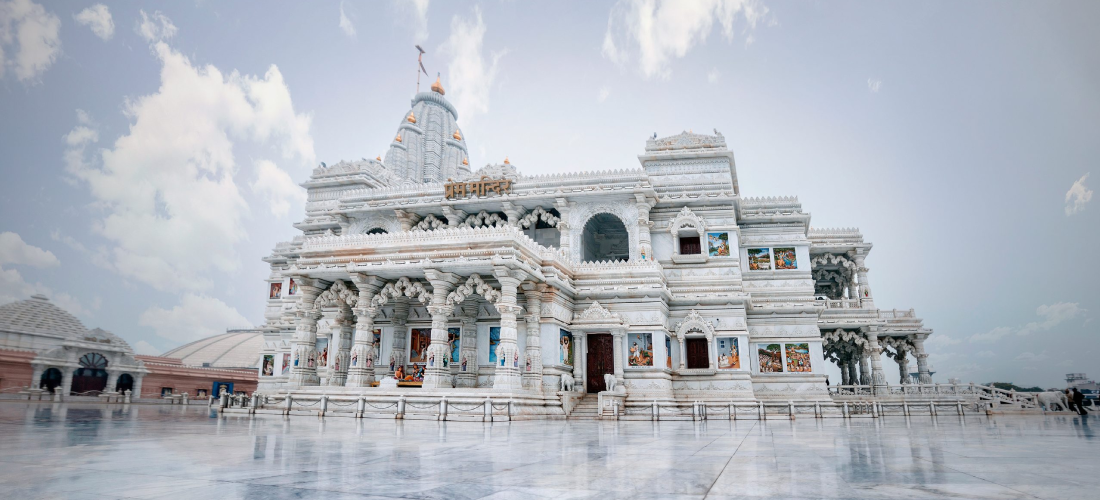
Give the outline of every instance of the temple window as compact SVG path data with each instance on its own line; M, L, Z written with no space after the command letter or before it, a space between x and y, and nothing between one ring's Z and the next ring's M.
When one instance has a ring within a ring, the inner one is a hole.
M629 234L624 224L618 217L607 213L600 213L589 219L584 228L581 240L583 261L587 262L610 261L629 261Z
M707 338L703 337L685 338L686 362L687 369L706 369L710 367L709 358L709 342Z
M677 263L700 263L706 261L706 256L703 251L702 244L702 237L705 230L704 220L685 206L670 223L669 230L673 238L673 261Z
M525 234L537 243L548 248L555 248L559 246L561 237L558 225L560 222L560 215L556 209L545 210L541 207L537 207L519 219L518 224Z
M690 255L701 254L701 248L700 237L696 235L694 236L687 236L681 235L679 238L680 243L679 253L682 255Z

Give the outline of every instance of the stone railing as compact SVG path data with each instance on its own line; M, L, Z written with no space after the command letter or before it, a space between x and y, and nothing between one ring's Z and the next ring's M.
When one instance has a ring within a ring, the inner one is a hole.
M818 302L823 302L827 310L828 309L861 309L861 303L860 299L825 299Z
M894 309L892 310L878 310L878 317L881 319L916 319L915 310L910 308L908 311Z

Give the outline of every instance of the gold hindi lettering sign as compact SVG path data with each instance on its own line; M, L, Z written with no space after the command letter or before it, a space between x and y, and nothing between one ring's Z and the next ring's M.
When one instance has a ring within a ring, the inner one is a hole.
M495 193L498 195L511 193L511 187L512 181L509 179L492 179L487 176L483 176L478 180L463 182L454 182L448 179L449 182L444 185L446 199L452 199L465 198L470 196L485 197L491 192Z

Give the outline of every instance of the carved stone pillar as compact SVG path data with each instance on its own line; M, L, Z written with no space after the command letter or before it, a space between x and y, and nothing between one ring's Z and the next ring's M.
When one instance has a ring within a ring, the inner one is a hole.
M57 389L61 391L63 396L67 396L71 393L73 377L75 368L69 367L59 367L62 371L62 377L61 386Z
M402 231L406 232L410 231L412 227L416 225L420 218L415 214L404 211L405 210L395 209L395 214L402 230Z
M115 392L117 386L118 378L121 374L119 372L114 370L109 369L106 370L107 374L107 383L104 390L106 392Z
M682 336L678 338L680 356L679 357L679 370L684 371L686 368L686 343L684 337Z
M574 349L573 370L572 370L575 383L580 387L579 392L586 392L586 382L585 376L587 352L587 336L585 332L574 333L573 342Z
M914 347L914 355L917 360L919 383L922 384L930 384L932 383L930 371L927 361L928 355L924 349L924 345L925 335L915 335L912 339Z
M343 307L340 314L335 321L335 328L332 336L336 345L330 347L330 352L333 353L330 363L332 367L327 385L332 386L344 386L347 380L352 343L352 337L355 326L352 322L352 312Z
M498 364L495 369L494 391L519 391L523 389L520 373L520 355L518 351L516 321L517 314L523 309L517 303L517 297L518 287L522 280L526 278L526 273L522 271L503 268L495 268L494 273L501 286L501 292L502 296L496 307L501 316L500 341L497 350Z
M859 361L859 370L860 372L858 380L860 385L865 385L869 386L873 384L871 373L871 363L869 350L864 349L863 354Z
M847 369L848 369L847 375L849 380L849 385L861 385L861 381L858 374L859 362L855 355L849 358L848 363Z
M524 211L523 207L518 207L514 204L510 202L502 202L503 211L507 217L507 222L509 226L518 227L519 219L524 215Z
M141 397L142 393L142 386L143 382L144 374L138 373L134 375L134 384L132 392L132 399L137 399Z
M639 254L637 257L641 260L654 260L652 249L650 230L653 224L650 220L649 215L653 205L651 200L640 194L636 194L636 206L638 210L638 216L637 220L639 240L638 245ZM705 240L705 235L701 235ZM674 248L678 249L678 245Z
M30 387L35 388L40 388L42 375L44 371L44 366L37 364L32 364L32 374Z
M857 266L860 293L861 307L866 308L875 308L873 297L867 276L869 269L864 266L865 256L861 248L855 257L855 262Z
M558 227L560 238L559 243L559 247L566 255L570 255L571 249L570 228L569 219L570 203L564 198L557 198L555 202L555 206L560 216L560 220Z
M459 226L463 222L464 222L467 215L466 211L455 209L449 206L443 206L442 211L447 220L449 228L454 228Z
M624 338L626 334L625 330L612 330L613 340L613 363L614 375L619 384L622 382L624 373L623 365L624 353Z
M876 387L885 386L886 382L881 364L881 358L882 348L878 341L878 327L871 326L865 333L868 343L869 352L871 361L872 379L872 385Z
M318 286L318 280L304 277L295 277L301 298L298 304L296 329L292 344L292 368L288 382L289 386L318 386L320 382L317 372L316 336L317 322L321 313L313 311L314 303L322 291Z
M374 369L379 360L376 359L373 331L374 327L373 321L378 312L379 308L370 304L382 284L382 280L362 274L353 274L352 279L358 290L358 300L353 311L356 317L354 341L348 366L348 375L346 386L353 387L369 387L374 382L375 376Z
M477 297L468 297L462 304L463 315L461 319L460 340L460 356L456 386L472 388L477 386L478 367L477 346L477 319L479 304Z
M394 303L394 313L391 322L393 330L391 353L388 365L387 376L393 377L397 366L404 366L407 360L406 355L406 347L408 332L407 321L410 307L409 300L399 300Z
M448 341L448 320L454 307L446 305L447 296L459 281L459 277L451 273L446 273L431 269L426 269L425 274L433 289L432 299L428 309L432 319L431 342L427 350L425 373L422 387L426 389L437 388L452 388L450 370L451 351Z
M907 346L899 345L897 348L897 354L895 359L898 365L899 371L899 376L900 380L899 383L904 384L910 383L908 356L908 351Z
M523 284L523 292L525 296L527 313L524 318L526 323L526 343L524 360L523 383L528 390L542 391L542 374L543 368L541 348L541 318L542 292L547 285L529 282Z

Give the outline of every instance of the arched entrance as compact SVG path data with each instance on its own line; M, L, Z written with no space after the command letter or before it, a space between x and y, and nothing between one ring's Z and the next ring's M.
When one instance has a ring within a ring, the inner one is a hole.
M584 227L581 240L583 261L587 262L610 261L628 261L630 256L629 233L621 220L614 215L606 213L600 213L589 219Z
M49 368L43 372L40 381L40 388L45 389L52 393L56 387L60 386L62 381L62 372L56 368Z
M369 230L366 234L370 235L379 234L387 234L387 232L385 229L378 227Z
M102 391L106 388L108 376L106 370L108 363L106 358L100 354L96 353L87 353L79 359L80 368L75 371L73 379L71 393L78 394L93 391Z
M116 388L116 392L123 393L126 391L132 391L134 384L134 379L129 373L125 373L121 375L120 374Z

